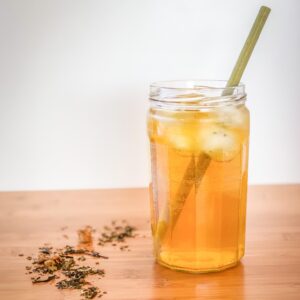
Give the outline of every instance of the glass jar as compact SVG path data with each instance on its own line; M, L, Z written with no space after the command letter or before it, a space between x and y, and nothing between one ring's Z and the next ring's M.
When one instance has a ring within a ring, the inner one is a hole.
M154 246L154 252L157 262L172 269L182 270L196 273L218 271L236 265L243 256L245 247L245 230L247 187L248 154L249 134L249 112L245 105L246 97L244 84L240 84L226 89L226 81L206 81L190 80L188 81L174 81L153 83L150 88L150 107L148 115L148 132L151 148L152 181L150 185L151 223Z

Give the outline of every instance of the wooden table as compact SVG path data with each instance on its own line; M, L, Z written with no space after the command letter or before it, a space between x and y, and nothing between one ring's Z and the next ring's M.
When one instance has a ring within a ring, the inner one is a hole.
M99 230L113 219L126 219L139 228L139 237L130 241L131 252L124 251L108 246L101 248L95 244L95 249L109 256L108 260L101 260L101 265L106 271L106 277L97 281L97 285L108 292L102 299L108 300L137 299L135 300L152 299L252 299L258 300L275 299L300 299L300 185L284 185L280 186L256 186L250 188L248 204L247 237L246 254L242 262L237 267L218 273L195 275L171 271L156 264L153 259L149 225L149 203L146 189L129 189L45 192L0 192L0 300L31 300L80 299L78 291L61 291L56 289L53 283L32 285L29 275L25 275L25 266L29 264L25 257L19 257L18 254L31 255L37 252L37 247L49 242L54 246L77 245L77 229L88 224ZM62 232L61 226L69 226ZM68 235L68 239L62 235Z

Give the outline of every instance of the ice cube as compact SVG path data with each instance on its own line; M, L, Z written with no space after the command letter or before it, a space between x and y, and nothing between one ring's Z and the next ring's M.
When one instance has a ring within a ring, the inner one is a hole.
M191 133L187 132L183 129L177 128L169 128L169 130L167 130L167 136L169 144L173 146L172 147L178 150L187 151L193 151L194 143Z
M232 127L245 127L247 123L247 114L244 107L232 106L226 106L219 109L218 108L217 115L217 121L225 126Z
M186 152L190 153L196 151L195 147L197 135L199 130L199 126L194 122L182 122L181 120L177 121L170 122L166 123L165 140L168 145L177 150Z
M210 156L213 160L221 162L233 160L232 159L236 156L240 149L239 140L237 134L233 131L221 126L212 124L204 126L200 131L198 140L199 146L201 148L203 152Z

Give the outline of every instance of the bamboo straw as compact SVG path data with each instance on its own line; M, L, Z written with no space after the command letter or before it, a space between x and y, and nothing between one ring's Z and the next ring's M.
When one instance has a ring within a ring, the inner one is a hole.
M195 162L195 156L191 159L185 172L175 197L174 204L169 206L167 202L165 203L159 218L155 234L155 240L156 244L162 241L169 226L168 223L172 223L172 229L176 224L179 216L184 206L186 198L187 198L193 186L197 189L201 182L210 163L211 159L206 153L200 153L197 158L198 162ZM241 51L230 77L224 90L221 96L226 96L231 95L235 87L238 85L246 67L269 14L271 9L265 6L262 6L253 24L250 32Z

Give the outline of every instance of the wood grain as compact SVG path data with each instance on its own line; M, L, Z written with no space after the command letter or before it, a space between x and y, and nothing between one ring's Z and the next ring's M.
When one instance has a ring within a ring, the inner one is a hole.
M37 252L37 247L49 242L54 246L76 245L77 241L76 229L88 224L99 230L113 219L128 219L132 225L138 226L139 237L130 241L131 252L127 252L108 246L102 247L95 245L95 249L108 256L109 260L101 261L101 266L107 271L104 279L94 281L99 287L109 292L102 299L128 300L147 299L159 300L172 299L293 299L300 299L300 185L262 186L251 187L249 192L247 230L246 255L241 263L237 267L218 273L195 275L171 271L156 264L153 259L149 226L149 203L146 189L127 189L47 192L0 192L0 300L33 300L80 299L78 291L60 291L55 288L53 283L49 284L32 285L29 276L25 274L25 266L29 264L24 257L19 257L18 254L31 255ZM65 231L60 230L64 226L69 226ZM68 239L62 236L67 233Z

